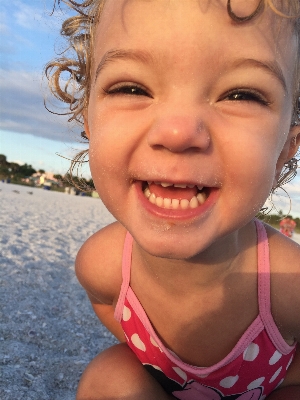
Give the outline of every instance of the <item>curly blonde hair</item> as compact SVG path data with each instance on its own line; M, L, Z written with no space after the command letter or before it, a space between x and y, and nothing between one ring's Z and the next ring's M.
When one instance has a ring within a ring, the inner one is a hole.
M61 30L61 34L66 40L67 46L62 56L48 63L45 68L45 73L49 83L49 87L53 95L59 100L69 106L68 110L60 114L69 114L69 122L76 121L83 127L83 114L88 105L91 86L91 75L92 65L93 43L96 27L100 20L102 11L104 7L106 0L84 0L80 1L70 0L54 0L54 6L64 3L75 11L77 15L70 17L63 22ZM289 18L294 25L295 32L298 39L298 55L296 69L293 116L292 117L292 125L300 125L300 111L299 107L300 93L300 0L257 0L258 4L257 8L251 15L244 17L240 17L234 13L232 6L232 0L227 0L227 11L230 17L240 24L253 18L260 12L263 7L269 7L277 14L285 18ZM281 175L278 186L290 181L296 174L297 165L293 162L285 166L284 175ZM85 162L88 149L77 154L72 162L70 170L71 175L78 163ZM87 139L83 130L82 137ZM68 79L61 78L68 74ZM291 164L293 167L291 171Z

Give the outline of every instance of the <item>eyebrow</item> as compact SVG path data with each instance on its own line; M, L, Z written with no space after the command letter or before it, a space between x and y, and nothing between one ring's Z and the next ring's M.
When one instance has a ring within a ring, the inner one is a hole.
M115 50L110 50L105 53L97 67L95 74L95 80L96 82L98 76L100 73L110 62L121 59L138 61L144 64L149 63L153 63L153 59L152 55L148 52L141 50L133 50L113 49Z
M286 81L282 70L280 66L277 62L276 60L272 61L262 61L255 59L246 59L242 58L244 59L239 59L234 62L233 67L233 68L237 68L241 66L248 66L262 69L277 79L281 84L282 85L285 92L288 92Z
M149 63L153 63L154 59L151 53L143 50L119 49L114 49L106 52L103 56L100 62L97 67L95 74L95 82L100 73L109 63L120 59L131 60L140 62L144 64ZM286 93L288 92L286 81L282 70L280 66L276 60L272 61L262 61L255 59L242 58L242 59L235 60L232 66L233 69L240 67L247 66L263 69L277 79L281 84L283 88Z

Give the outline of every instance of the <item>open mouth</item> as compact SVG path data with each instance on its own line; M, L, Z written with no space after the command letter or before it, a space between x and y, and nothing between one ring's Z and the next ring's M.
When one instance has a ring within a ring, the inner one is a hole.
M194 209L204 204L209 195L210 188L192 184L176 184L165 182L152 182L148 181L143 183L143 192L146 198L153 204L154 204L160 208L168 209L181 210Z

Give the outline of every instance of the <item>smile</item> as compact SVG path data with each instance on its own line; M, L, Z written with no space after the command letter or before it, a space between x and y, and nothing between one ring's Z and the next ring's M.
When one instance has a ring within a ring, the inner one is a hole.
M208 196L207 189L197 185L191 184L175 184L167 182L144 182L143 187L143 191L144 195L150 203L155 204L157 207L166 209L181 210L194 209L204 204Z

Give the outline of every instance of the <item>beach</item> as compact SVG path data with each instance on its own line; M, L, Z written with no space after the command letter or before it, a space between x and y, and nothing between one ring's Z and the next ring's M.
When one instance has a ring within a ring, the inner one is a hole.
M77 281L74 271L74 262L77 252L84 241L93 233L114 220L99 199L70 195L17 185L0 183L0 305L0 400L74 400L78 382L81 374L90 360L105 348L117 342L113 337L100 323L93 311L85 293Z
M105 208L100 200L84 196L73 196L61 193L0 182L0 284L1 290L0 305L0 361L1 365L0 384L0 400L74 400L77 386L81 373L92 358L104 349L117 342L114 338L101 324L94 314L84 291L77 281L74 271L74 262L77 252L84 241L93 233L114 220ZM300 243L300 235L296 234L293 238Z
M295 241L299 244L300 244L300 234L294 234L293 239Z

